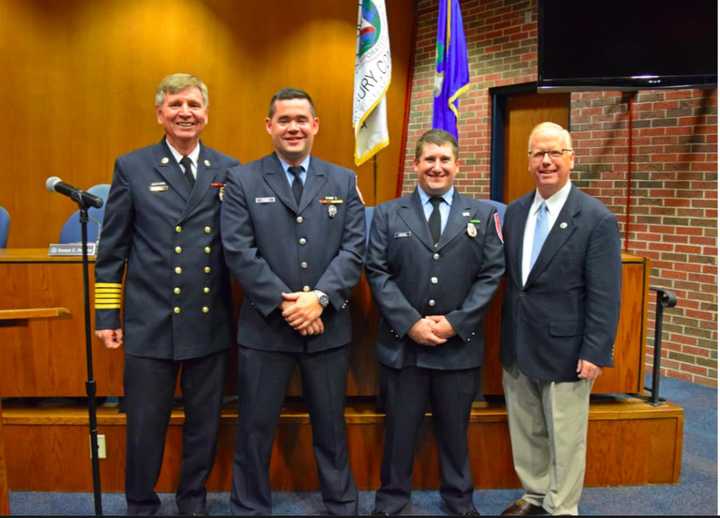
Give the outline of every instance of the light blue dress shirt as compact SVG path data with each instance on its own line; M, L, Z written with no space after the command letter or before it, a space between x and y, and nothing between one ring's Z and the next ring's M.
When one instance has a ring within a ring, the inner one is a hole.
M309 167L310 155L309 155L298 165L304 169L300 174L300 178L304 187L307 176L307 172ZM294 175L288 171L290 165L277 155L279 159L287 178L289 184L291 188L294 180Z
M444 232L449 216L450 211L454 194L454 187L451 187L442 197L445 203L440 203L439 207L441 218L441 233ZM430 201L430 196L418 185L417 189L423 209L426 221L428 221L433 209L432 203Z

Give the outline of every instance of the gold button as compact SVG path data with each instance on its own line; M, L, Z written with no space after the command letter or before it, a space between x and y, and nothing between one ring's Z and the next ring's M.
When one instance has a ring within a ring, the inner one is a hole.
M180 254L182 251L182 247L178 246L175 247L175 252L176 254Z
M211 274L211 267L209 266L205 266L203 270L204 272L209 274L210 272Z
M203 306L202 308L202 312L206 314L207 313L209 312L209 308L207 306Z
M303 292L308 292L310 291L310 287L306 285L304 286L303 287Z
M175 314L180 314L181 312L181 308L176 306L173 310Z
M176 287L173 289L173 293L177 295L181 294L181 289L180 287Z
M210 226L205 226L204 229L204 233L209 234L211 233L212 229Z
M211 250L210 246L206 246L205 248L204 246L204 251L206 254L210 254Z
M181 274L182 272L182 267L178 266L176 266L174 270L176 274Z
M203 288L203 293L207 294L210 293L210 288L206 286L206 287Z
M179 225L175 227L176 234L177 233L183 232L182 231L182 227Z

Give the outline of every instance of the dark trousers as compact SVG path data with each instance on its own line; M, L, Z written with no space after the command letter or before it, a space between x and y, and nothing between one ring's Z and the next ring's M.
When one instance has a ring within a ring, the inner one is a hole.
M180 514L191 514L204 511L206 506L206 492L205 485L214 461L223 395L223 389L228 353L222 352L196 359L177 361L156 359L125 355L124 384L127 419L126 496L129 514L155 514L160 506L160 501L154 490L161 468L167 429L169 422L177 376L180 370L185 416L180 483L176 493L176 502Z
M467 441L467 430L471 408L479 383L479 368L460 370L434 370L415 367L393 369L380 365L386 408L384 450L381 471L381 488L376 492L375 509L392 514L398 513L408 504L411 494L411 483L416 442L428 401L431 403L434 430L438 446L441 480L440 494L449 511L454 514L463 514L474 508L472 502L473 482L469 464Z
M239 418L233 469L233 483L231 497L231 513L235 515L271 515L271 494L269 471L273 440L290 377L296 365L300 367L304 399L309 411L312 427L313 445L323 500L329 512L336 515L357 515L357 490L350 470L347 451L344 410L349 351L346 346L316 353L295 353L264 351L240 347L238 357Z

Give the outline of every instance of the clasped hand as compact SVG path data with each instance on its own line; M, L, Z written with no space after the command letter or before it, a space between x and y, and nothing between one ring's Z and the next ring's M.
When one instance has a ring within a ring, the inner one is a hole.
M317 296L311 292L294 292L290 293L282 293L283 300L280 305L280 309L283 317L289 325L303 336L312 335L318 335L324 333L324 325L320 317L323 311L323 307L320 304Z
M446 343L446 341L457 333L444 315L429 315L417 321L407 333L413 341L424 346L435 347Z

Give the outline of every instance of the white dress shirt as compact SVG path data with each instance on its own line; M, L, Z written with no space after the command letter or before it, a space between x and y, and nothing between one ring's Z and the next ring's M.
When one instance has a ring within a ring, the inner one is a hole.
M193 177L197 180L197 168L200 150L199 141L191 153L187 155L191 161L191 166ZM183 171L184 169L180 162L184 155L177 150L166 140L166 142L176 162L180 166L180 170Z
M537 190L527 218L524 234L522 253L522 277L523 285L525 285L530 272L531 257L538 210L543 201L547 204L549 220L548 222L551 231L569 195L572 185L569 180L559 191L547 199L544 199Z

